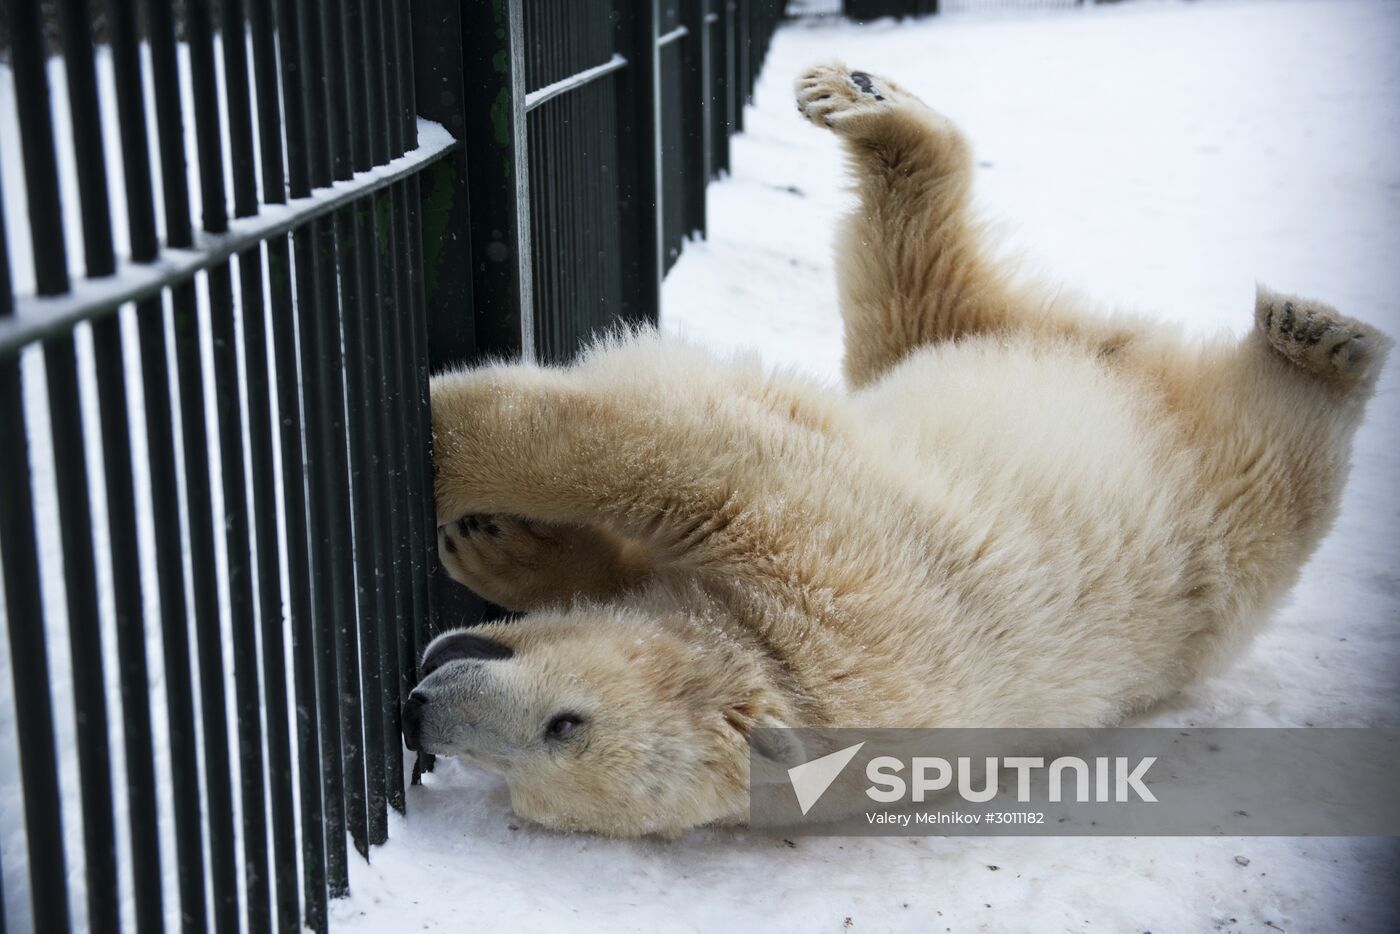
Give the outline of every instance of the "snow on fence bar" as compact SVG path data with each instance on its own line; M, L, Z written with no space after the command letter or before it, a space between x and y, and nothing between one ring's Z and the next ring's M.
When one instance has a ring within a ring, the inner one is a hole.
M329 899L348 893L348 848L365 853L388 838L388 809L405 810L405 766L398 716L426 642L439 627L470 624L491 611L437 573L427 393L430 370L498 354L564 361L599 327L657 320L661 279L688 236L705 231L705 184L721 172L783 5L781 0L498 0L464 3L453 0L149 0L103 0L96 19L88 0L10 0L0 74L13 80L12 107L0 113L0 301L0 547L13 713L0 715L16 802L1 802L6 900L0 930L325 930Z

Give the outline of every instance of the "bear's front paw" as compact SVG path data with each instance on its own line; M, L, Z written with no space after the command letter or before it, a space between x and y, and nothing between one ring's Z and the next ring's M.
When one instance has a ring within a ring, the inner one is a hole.
M507 605L517 602L513 597L517 592L531 589L531 577L548 573L549 558L560 549L543 527L516 517L497 515L466 515L439 528L439 557L444 568L453 579L495 602Z
M890 81L862 71L854 71L838 64L813 67L797 79L796 98L798 110L812 123L841 132L864 116L875 116L890 109L907 96Z
M641 568L620 558L619 542L600 528L543 522L508 515L480 514L463 516L439 528L439 558L452 578L489 600L508 609L521 611L565 603L578 596L603 598L629 586Z

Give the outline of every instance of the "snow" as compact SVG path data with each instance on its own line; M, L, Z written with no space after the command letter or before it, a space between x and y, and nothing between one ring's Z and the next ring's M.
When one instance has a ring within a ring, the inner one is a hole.
M1400 119L1400 5L1374 0L1217 0L1207 3L1141 1L1108 7L853 25L833 18L789 24L779 31L734 152L734 176L710 189L708 241L690 243L664 285L664 326L722 350L757 347L769 362L839 381L840 335L830 248L835 220L850 204L837 143L799 120L789 86L801 68L833 58L890 75L960 122L977 145L981 204L1029 265L1105 300L1160 314L1200 334L1248 326L1255 280L1324 299L1395 334L1400 329ZM617 841L542 831L514 818L500 780L442 759L436 771L409 793L408 816L392 820L390 843L352 866L352 898L332 906L336 929L351 931L458 929L695 931L700 930L1386 930L1400 854L1393 841L1360 839L960 838L776 840L728 830L695 831L679 842ZM1147 724L1228 726L1395 725L1400 722L1400 586L1395 529L1400 487L1392 455L1400 430L1395 365L1391 365L1357 442L1356 465L1339 523L1266 633L1234 667L1146 718Z

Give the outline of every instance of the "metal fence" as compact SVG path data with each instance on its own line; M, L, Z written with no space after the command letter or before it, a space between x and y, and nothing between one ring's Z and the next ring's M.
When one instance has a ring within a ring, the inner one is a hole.
M67 931L76 921L95 931L326 929L329 898L347 894L349 845L360 851L385 841L389 809L405 808L399 711L425 642L442 625L482 617L481 604L435 575L427 374L491 354L566 360L589 335L615 321L656 321L661 278L690 234L703 232L705 183L726 168L731 137L781 13L781 0L103 0L99 33L87 0L9 0L7 21L23 184L0 194L0 552L26 854L2 872L28 877L29 915L9 925ZM23 198L28 222L5 236L3 197Z

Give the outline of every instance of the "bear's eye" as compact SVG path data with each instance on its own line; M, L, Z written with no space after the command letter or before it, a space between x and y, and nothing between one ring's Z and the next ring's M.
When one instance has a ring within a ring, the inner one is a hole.
M546 732L547 737L555 739L564 739L573 734L583 721L581 716L571 713L562 713L553 717L547 725Z

